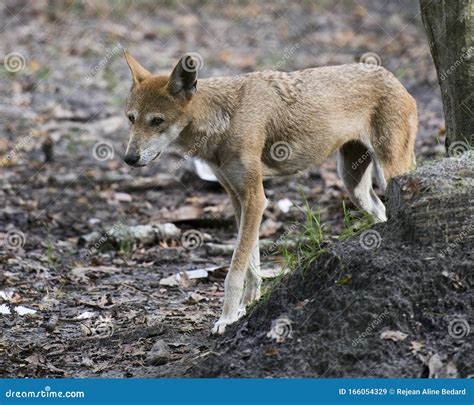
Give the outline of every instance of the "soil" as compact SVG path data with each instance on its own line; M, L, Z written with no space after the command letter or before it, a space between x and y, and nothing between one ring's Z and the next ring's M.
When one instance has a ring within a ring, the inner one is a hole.
M452 158L433 163L397 179L401 188L391 187L387 193L390 220L345 241L331 244L309 269L293 271L285 276L269 294L254 307L251 313L215 342L212 353L191 368L191 374L202 377L302 377L449 378L474 376L474 336L470 328L474 320L474 281L472 272L474 231L472 224L474 209L467 204L467 220L457 225L448 219L440 221L444 229L447 224L459 233L449 245L440 235L434 215L437 203L442 205L447 218L455 208L445 196L450 194L459 201L465 197L472 198L474 186L474 155L463 162ZM425 192L418 195L412 203L418 215L429 214L431 221L411 221L408 228L406 219L413 219L414 209L400 209L400 194L412 200L413 192L409 185L422 183ZM467 172L467 188L454 191L455 182L442 182ZM443 197L436 199L437 189L444 189ZM427 240L423 230L437 236ZM429 199L431 204L419 206ZM412 232L399 232L403 228Z
M213 375L255 375L258 356L245 362L230 353L219 367L214 360L206 373L201 362L215 357L217 340L208 334L218 316L223 296L223 282L231 254L215 252L214 245L234 244L236 231L227 196L218 185L201 180L194 172L191 161L170 152L150 167L132 170L122 162L129 128L122 109L130 86L130 75L121 53L125 47L152 72L168 72L185 52L198 52L204 62L201 77L232 74L273 68L289 71L308 67L357 62L366 52L376 52L382 64L399 78L417 100L420 119L417 154L420 163L444 154L442 105L437 80L415 2L362 0L333 2L218 2L147 1L143 2L49 2L5 1L0 7L2 55L18 52L23 58L19 71L0 69L0 236L0 377L155 377ZM299 233L292 225L304 222L304 214L297 208L304 203L301 190L320 212L328 234L339 234L343 222L342 201L352 208L337 176L334 158L319 168L313 168L295 179L279 179L264 183L269 202L261 237L275 242L282 235ZM349 265L349 269L363 268L357 286L365 301L353 292L361 307L391 308L390 321L394 328L415 330L416 309L392 307L381 280L365 289L364 278L403 277L389 259L404 252L395 246L385 251L378 268L365 254ZM332 345L335 334L319 333L308 359L302 344L289 351L300 364L286 366L275 357L265 357L265 376L302 375L344 375L344 364L317 350ZM154 243L111 246L80 241L93 231L107 238L110 227L173 223L183 232L197 231L201 242L191 249L181 238L164 238ZM324 326L339 312L338 288L333 283L339 270L322 280L311 277L304 289L295 273L286 295L298 297L315 286L314 319ZM353 373L381 375L393 371L383 356L360 360L348 353L346 361ZM250 334L269 328L267 314L280 312L286 297L264 309L256 309L249 320ZM202 278L181 281L177 286L162 285L159 281L182 271L217 268ZM340 332L346 341L371 319L363 310L352 323L339 319ZM420 275L412 274L416 282L430 284L429 267L415 249L406 269L415 261ZM164 341L169 349L158 363L150 361L150 351L157 341ZM341 269L341 262L332 250L321 258L328 268ZM406 359L405 375L423 373L419 361ZM274 255L264 258L264 268L277 269L282 258ZM468 304L446 300L446 313L467 308ZM350 241L336 248L340 255L349 255L356 247ZM300 324L293 297L289 310L291 319ZM286 213L277 202L287 198L294 204ZM360 347L386 344L366 338ZM457 364L462 376L470 371L461 363ZM303 337L309 324L298 328ZM440 260L437 269L450 264ZM395 355L384 346L386 356ZM20 315L23 307L32 313ZM105 145L105 156L97 147Z

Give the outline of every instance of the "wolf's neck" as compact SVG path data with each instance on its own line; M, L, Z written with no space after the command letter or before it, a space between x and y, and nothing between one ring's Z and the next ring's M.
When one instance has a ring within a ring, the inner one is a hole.
M194 95L191 104L193 118L191 123L183 132L180 137L181 143L181 147L186 153L208 161L214 160L216 151L219 144L229 129L232 115L236 108L238 89L239 84L228 78L201 79L197 85L197 91Z
M212 79L206 79L198 80L197 91L192 100L193 116L192 129L204 135L208 135L213 136L222 135L228 130L233 112L235 110L236 96L238 84L229 78L214 78Z

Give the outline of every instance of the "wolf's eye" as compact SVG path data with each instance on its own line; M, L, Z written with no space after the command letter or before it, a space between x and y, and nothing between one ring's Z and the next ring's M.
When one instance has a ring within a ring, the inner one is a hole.
M155 127L159 126L160 124L164 122L164 119L160 117L155 117L150 120L150 126Z
M129 114L128 117L129 120L132 125L135 121L135 118L133 114Z

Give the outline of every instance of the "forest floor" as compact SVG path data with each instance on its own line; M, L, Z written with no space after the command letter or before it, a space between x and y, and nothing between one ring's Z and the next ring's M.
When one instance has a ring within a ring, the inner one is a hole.
M151 166L134 170L122 162L129 130L123 107L130 85L129 72L121 53L125 47L152 72L168 72L185 52L197 52L204 60L201 77L235 74L272 68L288 71L310 67L357 62L366 52L374 52L384 66L395 74L417 100L420 126L416 147L418 162L439 158L444 152L442 103L436 77L417 6L411 0L397 1L354 0L348 1L245 2L241 5L230 2L165 1L159 2L60 2L54 7L54 2L6 1L0 7L0 38L3 56L15 52L20 54L20 69L2 66L0 73L0 238L0 377L142 377L193 376L187 370L212 352L211 326L218 317L223 296L223 283L236 233L229 200L219 185L201 180L194 172L191 160L169 152ZM317 168L310 169L297 178L266 181L265 188L270 204L265 214L260 237L274 244L281 235L297 235L304 220L302 192L319 211L329 236L341 232L343 220L342 200L353 209L337 176L334 158ZM128 226L173 223L182 234L135 243L121 242L112 245L110 229L124 229ZM262 264L269 279L281 265L282 257L266 254Z

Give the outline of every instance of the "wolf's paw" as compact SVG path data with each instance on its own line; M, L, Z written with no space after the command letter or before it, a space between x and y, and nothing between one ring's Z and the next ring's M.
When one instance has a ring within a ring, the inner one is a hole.
M222 335L225 331L226 326L236 322L238 320L246 314L246 309L245 305L240 305L235 315L236 316L231 318L225 317L221 317L214 325L211 332L213 334L217 334Z
M239 319L244 316L246 315L246 306L244 305L242 305L238 308L237 317Z
M221 335L225 332L227 325L234 323L237 319L232 320L227 318L220 318L214 325L211 331L212 334L216 334Z

